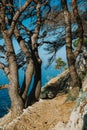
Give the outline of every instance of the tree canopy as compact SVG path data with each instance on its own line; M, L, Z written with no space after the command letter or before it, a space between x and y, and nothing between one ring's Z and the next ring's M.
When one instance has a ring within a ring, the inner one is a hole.
M82 0L71 0L73 1L63 0L59 1L57 0L29 0L25 1L21 0L17 1L18 0L1 0L0 3L0 40L4 42L0 44L0 50L1 54L0 59L0 69L4 70L9 80L9 84L6 84L2 86L0 86L0 89L5 89L6 87L9 91L9 95L11 100L11 118L15 118L15 117L23 112L23 108L25 108L30 105L39 100L40 93L41 89L41 70L42 60L40 57L38 48L44 44L46 45L45 50L47 50L49 54L52 54L49 59L49 63L53 63L52 62L55 58L56 52L64 45L66 45L66 48L68 65L72 80L72 86L81 88L81 81L76 71L75 65L76 59L78 56L81 50L83 43L83 39L87 38L87 29L86 31L87 23L87 2L86 0L80 1ZM18 72L19 68L23 67L25 64L24 77L24 78L22 86L19 85L19 81ZM73 47L72 47L74 39L79 39L79 43L77 46L75 51L73 51ZM33 82L32 89L29 95L28 96L28 91L32 81L33 78ZM16 41L20 50L20 51L16 53L17 48L13 47L15 46L15 42L13 41Z

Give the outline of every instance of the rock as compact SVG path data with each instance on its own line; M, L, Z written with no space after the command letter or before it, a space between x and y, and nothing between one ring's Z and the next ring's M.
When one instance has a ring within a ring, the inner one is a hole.
M77 72L81 79L83 79L87 71L87 50L84 49L82 53L81 52L77 58L76 63Z
M70 128L69 127L65 127L67 126L63 123L61 122L57 122L59 123L52 129L50 130L70 130Z
M80 114L80 105L78 108L73 110L71 114L69 122L67 124L60 122L51 130L87 130L86 127L87 129L87 114L85 118L81 112ZM83 116L84 118L84 126L83 123ZM81 114L82 114L82 115L81 116Z
M78 107L78 108L72 111L70 118L70 120L67 125L68 126L70 127L70 130L82 130L83 122L82 117L81 119L81 114L79 110L80 110L80 107Z
M69 71L70 70L67 70L65 71L57 77L50 80L46 85L41 88L41 91L40 98L44 99L48 99L46 98L50 99L54 98L58 93L59 92L60 92L66 89L70 86L69 83L70 78Z
M53 86L44 86L46 87L42 87L41 91L40 98L45 99L49 98L50 99L54 98L56 96L57 88L58 87L54 88Z
M82 84L83 90L83 91L87 91L87 79L86 81L87 77L87 73L84 79Z

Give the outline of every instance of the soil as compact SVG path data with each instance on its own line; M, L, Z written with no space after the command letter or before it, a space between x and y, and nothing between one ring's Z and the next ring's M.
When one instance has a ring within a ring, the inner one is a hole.
M39 99L41 100L30 107L27 108L27 110L24 110L23 114L11 123L6 127L6 130L52 130L52 128L54 128L57 123L61 121L62 122L67 123L69 119L69 117L73 107L75 106L75 102L71 101L65 102L65 101L67 97L67 95L65 94L60 94L62 95L58 95L53 99L49 100L45 100Z

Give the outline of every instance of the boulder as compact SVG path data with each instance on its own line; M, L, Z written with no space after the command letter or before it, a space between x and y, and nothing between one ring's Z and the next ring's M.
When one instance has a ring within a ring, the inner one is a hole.
M48 99L46 98L50 99L54 98L58 93L59 92L61 92L66 89L70 86L69 83L70 78L69 71L68 69L65 71L57 77L50 80L46 85L41 88L41 91L40 98L44 99Z

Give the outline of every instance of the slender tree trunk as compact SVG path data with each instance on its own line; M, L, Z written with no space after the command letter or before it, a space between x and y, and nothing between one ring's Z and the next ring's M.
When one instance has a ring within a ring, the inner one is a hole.
M31 46L30 50L31 48L31 54L33 59L34 65L34 82L33 87L30 93L30 94L27 99L26 106L26 108L29 104L30 105L36 101L40 100L39 99L40 94L41 90L41 64L42 62L40 58L38 53L38 49L37 42L40 29L41 24L41 20L40 17L41 19L40 12L40 6L41 6L39 2L38 1L36 9L37 11L37 18L38 16L37 21L37 25L35 29L34 33L31 38L31 43L30 48Z
M82 21L79 14L77 6L76 0L72 0L73 13L75 17L76 21L78 25L79 33L79 43L75 52L75 57L77 57L81 50L83 43L83 31L84 33L83 28Z
M25 87L25 89L22 95L23 100L26 101L27 96L28 94L28 90L30 86L32 79L34 71L34 65L32 60L30 60L28 65L27 65L25 79L25 84L26 82Z
M81 88L81 82L79 77L78 76L77 72L76 71L75 64L76 60L72 51L73 50L72 47L72 40L71 25L71 17L69 12L67 6L66 0L62 0L62 2L64 13L65 22L66 28L66 49L68 64L69 68L71 77L72 79L72 85L73 87L77 87Z
M26 72L25 73L24 82L21 89L20 93L22 97L22 98L24 101L25 103L26 99L28 92L29 87L31 83L32 77L34 73L34 65L31 54L30 53L26 46L24 41L20 34L20 33L17 28L16 26L14 32L14 33L17 40L20 45L20 46L26 57L27 63Z
M40 95L41 89L41 64L42 62L40 58L38 53L38 49L37 42L40 29L41 25L41 21L40 8L41 6L39 2L38 1L36 9L37 11L37 18L38 16L37 21L37 25L35 29L34 33L31 38L31 50L32 56L34 63L35 68L34 83L33 87L35 95L35 99L38 100Z
M34 76L34 81L32 89L27 99L27 101L25 107L26 107L33 104L35 102L39 100L39 98L41 90L41 62L40 58L38 62L34 53L33 55L34 57L33 56L35 69Z
M11 111L12 111L14 116L21 113L23 109L24 105L23 106L23 102L20 96L19 95L18 90L19 86L18 81L18 70L17 66L16 59L14 51L12 44L11 37L9 37L7 32L3 33L5 32L1 33L3 34L3 38L5 39L6 48L7 52L8 66L9 64L10 77L9 75L10 81L9 93L11 100Z
M1 14L0 19L0 23L1 27L0 25L0 30L5 41L7 55L5 56L7 56L8 64L9 72L9 76L10 84L8 90L9 88L9 93L11 101L11 109L13 117L21 113L23 109L23 102L19 95L18 90L19 85L18 84L18 70L17 66L16 59L12 43L12 35L9 36L9 34L7 30L6 31L5 18L5 8L6 10L5 6L1 5L0 8L0 12ZM6 2L7 1L2 1L5 2L4 4L6 4Z

